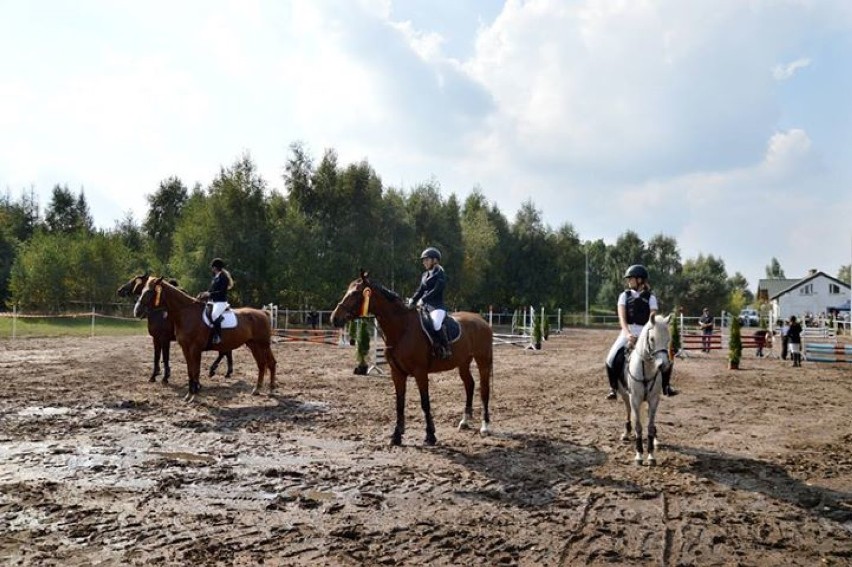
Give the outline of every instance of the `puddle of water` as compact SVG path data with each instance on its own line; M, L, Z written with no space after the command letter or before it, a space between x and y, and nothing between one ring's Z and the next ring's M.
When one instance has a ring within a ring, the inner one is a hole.
M65 415L71 413L72 409L67 407L49 407L32 406L21 409L15 414L22 417L49 417L59 415Z

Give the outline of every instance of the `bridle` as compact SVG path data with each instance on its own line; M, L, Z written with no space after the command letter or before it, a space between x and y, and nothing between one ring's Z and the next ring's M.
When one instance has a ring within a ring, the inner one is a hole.
M625 362L628 376L633 380L641 383L648 387L652 386L659 375L670 366L671 362L669 358L668 348L654 349L651 343L651 332L645 332L645 352L642 357L642 377L635 376L630 370L629 360ZM660 354L664 354L667 360L658 366L655 372L650 376L645 375L645 362L650 362L655 361Z

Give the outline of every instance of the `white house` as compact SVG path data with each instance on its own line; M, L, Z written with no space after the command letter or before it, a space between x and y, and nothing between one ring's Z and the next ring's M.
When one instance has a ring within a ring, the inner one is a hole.
M821 271L811 270L807 277L793 282L782 289L776 291L768 297L773 312L777 318L787 318L793 314L801 319L809 315L815 317L824 316L844 305L850 298L850 285Z

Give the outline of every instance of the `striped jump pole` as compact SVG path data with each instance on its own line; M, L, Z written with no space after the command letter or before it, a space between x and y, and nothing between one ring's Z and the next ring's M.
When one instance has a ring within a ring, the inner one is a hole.
M803 344L804 350L804 357L806 361L835 363L852 363L852 344L811 343L807 342Z

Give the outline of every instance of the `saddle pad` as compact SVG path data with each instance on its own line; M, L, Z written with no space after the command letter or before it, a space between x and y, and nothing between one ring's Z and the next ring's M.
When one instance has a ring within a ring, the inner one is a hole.
M458 341L461 335L461 327L458 321L453 316L449 315L444 320L443 325L447 330L447 334L450 344ZM433 343L431 331L432 322L426 311L419 311L420 316L419 317L421 328L431 343Z
M223 313L223 319L221 327L222 329L226 329L235 328L237 325L237 318L235 313L229 308ZM208 310L205 308L203 312L203 321L206 326L213 327L209 317Z

